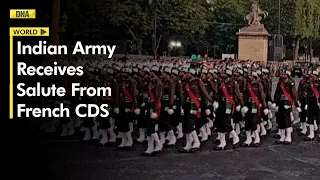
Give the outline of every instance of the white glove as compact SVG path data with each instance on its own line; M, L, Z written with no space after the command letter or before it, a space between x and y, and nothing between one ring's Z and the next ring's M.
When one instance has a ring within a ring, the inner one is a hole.
M278 112L279 108L277 105L275 108L275 112Z
M248 107L244 106L241 110L242 114L246 114L248 111Z
M320 103L318 103L319 109L320 107Z
M305 105L304 109L307 110L308 109L308 105Z
M114 108L113 110L115 114L119 114L119 108Z
M275 103L274 102L271 106L272 108L276 110L277 107Z
M268 103L268 107L271 108L272 107L272 103L270 101L266 102Z
M167 111L169 115L172 115L174 113L173 109L168 109Z
M216 114L213 112L212 111L213 119L214 121L216 117Z
M157 113L151 113L150 118L155 119L158 117Z
M180 115L183 116L184 116L184 109L181 108Z
M213 104L213 106L214 110L218 109L219 105L219 104L216 100Z
M145 103L143 103L142 102L141 107L145 107Z
M241 108L241 106L239 104L236 108L236 111L239 112Z
M264 109L264 113L266 116L269 112L269 110L268 109Z
M298 105L301 106L300 100L299 102L298 100Z
M284 109L288 109L292 106L287 105L284 105Z
M269 109L268 115L268 119L272 119L273 115L271 111Z
M210 109L206 109L205 112L208 117L211 113Z
M296 108L298 112L302 112L301 108L299 107Z
M134 113L137 115L141 114L140 113L140 108L139 110L138 108L134 110Z

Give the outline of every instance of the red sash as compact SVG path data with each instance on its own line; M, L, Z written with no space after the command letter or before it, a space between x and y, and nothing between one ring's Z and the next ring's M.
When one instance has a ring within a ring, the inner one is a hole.
M255 94L250 83L248 83L248 88L251 96L253 100L257 107L257 111L258 113L257 114L259 119L260 115L261 112L259 111L261 111L259 99L258 98Z
M129 101L133 102L133 99L131 95L127 89L126 88L125 83L123 83L122 88L123 91L125 95L129 100ZM131 110L132 113L134 111L134 107L132 107Z
M235 106L235 102L228 92L226 87L225 86L224 82L222 82L221 85L223 92L228 102L230 102L232 105L232 115L234 112Z
M156 98L153 92L152 93L152 89L151 84L149 84L148 91L150 97L152 101L156 106L156 108L157 118L155 119L158 119L160 115L161 108L161 104L160 102L156 102Z
M319 92L314 86L312 82L309 84L311 85L311 89L312 89L317 99L319 98Z
M285 83L281 82L280 86L282 90L282 92L283 92L285 97L287 98L291 105L291 110L292 112L293 100L291 97L291 96L287 91L284 86L284 84Z
M199 110L200 110L201 106L200 108L200 104L198 100L194 94L190 89L190 87L188 83L186 83L185 88L189 96L193 102L196 106L197 108L196 112L196 116L199 120L201 118L201 114Z

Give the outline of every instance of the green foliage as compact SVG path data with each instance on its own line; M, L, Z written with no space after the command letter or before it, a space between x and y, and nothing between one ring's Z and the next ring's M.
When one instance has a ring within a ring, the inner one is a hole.
M93 0L67 0L66 5L66 13L68 17L68 29L72 29L77 35L91 38L102 39L104 33L112 26L116 26L126 30L127 34L131 35L133 41L141 51L143 45L145 45L144 49L150 49L155 27L155 17L156 15L157 46L162 47L164 51L169 40L174 39L180 40L185 49L189 46L195 46L202 47L207 46L212 49L213 47L220 52L230 51L231 46L237 47L237 39L236 32L245 25L244 16L251 12L251 2L248 0ZM280 0L281 5L280 18L280 22L281 34L285 36L285 40L290 40L289 45L292 39L320 40L320 0ZM272 34L278 34L278 0L260 0L259 2L262 9L268 11L268 16L263 22L268 31ZM45 24L50 24L50 21L44 20Z
M75 35L84 36L86 36L92 38L99 38L101 35L105 21L103 17L103 13L102 2L101 0L95 0L93 4L92 1L88 0L68 0L66 4L67 5L66 9L66 13L68 17L68 24L69 28L76 32Z
M151 29L152 27L150 22L147 18L147 14L146 12L142 7L141 1L119 0L105 0L104 3L105 16L111 23L112 24L116 26L123 26L127 28L128 32L132 35L133 39L138 39L138 38L146 36Z
M210 4L211 5L210 20L208 21L212 22L206 36L207 41L211 48L215 47L220 53L228 51L230 52L230 48L237 46L236 41L237 43L237 38L236 33L241 27L246 26L244 19L244 16L249 13L250 4L249 1L243 0L212 0Z

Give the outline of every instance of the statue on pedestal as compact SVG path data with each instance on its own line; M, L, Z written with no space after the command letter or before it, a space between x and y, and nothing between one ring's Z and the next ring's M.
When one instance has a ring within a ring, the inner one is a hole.
M259 26L263 26L260 21L264 18L264 19L268 16L268 12L264 10L262 10L259 6L257 1L255 0L253 0L252 3L251 9L252 7L252 12L251 12L247 15L246 15L244 19L247 21L249 26L255 27Z

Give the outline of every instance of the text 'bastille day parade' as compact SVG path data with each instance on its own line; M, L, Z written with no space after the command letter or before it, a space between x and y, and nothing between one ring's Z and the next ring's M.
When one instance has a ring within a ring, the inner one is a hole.
M31 107L38 108L42 107L57 108L61 105L70 109L70 117L28 117L24 119L29 141L44 149L34 152L33 156L43 160L54 154L47 163L54 162L49 171L57 174L44 179L217 179L320 179L320 64L319 60L320 4L317 0L293 0L292 7L280 7L291 3L274 0L254 1L237 0L231 1L214 0L210 1L192 0L164 1L158 0L142 2L119 0L110 1L97 0L95 5L75 0L65 2L54 0L50 5L52 16L47 17L48 23L44 26L52 26L47 44L67 44L78 36L75 32L79 32L90 26L88 33L95 34L97 24L102 23L98 16L90 20L83 18L83 22L79 22L80 11L90 11L78 4L84 3L90 10L96 8L108 9L104 18L114 30L114 34L124 33L127 39L121 45L124 53L119 53L119 44L106 43L113 47L107 49L111 55L76 55L46 56L41 65L54 66L52 65L83 67L82 76L58 76L38 77L43 86L59 86L66 88L66 95L61 97L19 97L14 94L15 101L27 102ZM110 87L110 96L71 96L72 83L78 83L83 87ZM79 117L75 110L79 104L107 105L108 116ZM198 45L191 32L203 31L205 37L211 27L214 32L212 45ZM291 27L286 21L287 16L303 19L297 15L299 10L308 25L304 28ZM236 15L232 14L227 19L221 11L241 6L246 7ZM94 44L95 39L104 39L93 35L80 37L83 44ZM270 34L267 29L272 29L283 31L283 36ZM183 22L171 22L169 16L180 16ZM237 24L238 30L230 35L226 35L233 27L232 23ZM198 8L205 8L198 11L184 12L180 9ZM194 50L185 46L198 46L205 51ZM84 23L88 21L86 25L71 28L72 24ZM214 17L207 18L209 12L215 12ZM149 55L132 55L141 53L150 51ZM299 163L295 168L287 168L295 163ZM164 52L162 57L157 54L160 50ZM311 3L313 7L300 5ZM206 17L199 21L196 16ZM237 45L224 44L228 41ZM26 87L36 84L26 83ZM237 20L229 22L230 17ZM154 165L159 171L151 169ZM218 32L227 32L217 36ZM288 12L292 15L279 14ZM313 22L309 21L308 12ZM197 167L192 168L193 161ZM221 16L219 21L215 16ZM274 19L267 21L270 16ZM200 159L207 163L202 164ZM165 40L166 46L162 46ZM33 169L33 173L39 170Z

